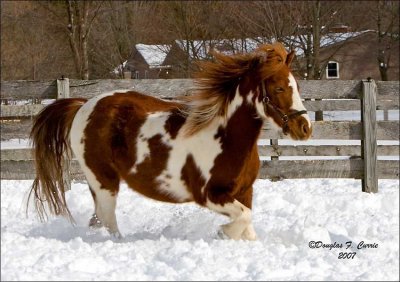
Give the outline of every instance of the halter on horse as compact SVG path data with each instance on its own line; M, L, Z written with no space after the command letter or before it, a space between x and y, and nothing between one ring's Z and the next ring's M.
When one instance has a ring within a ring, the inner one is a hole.
M125 181L130 188L150 198L166 202L179 203L193 201L200 205L230 217L233 221L222 226L222 230L230 238L252 240L257 238L251 220L252 186L258 175L259 161L257 142L264 120L268 120L284 130L292 139L307 140L311 134L311 123L300 98L297 84L289 68L294 52L288 54L280 42L272 45L262 45L253 53L229 56L216 53L214 62L202 62L196 78L197 89L195 94L177 101L166 101L132 91L116 91L100 95L88 100L77 98L59 100L48 106L36 117L31 134L34 145L37 176L31 188L41 220L46 216L44 201L52 214L72 217L66 204L63 168L65 161L71 159L71 149L86 176L95 205L94 215L90 221L91 228L105 226L112 235L120 237L115 214L116 202L120 182Z

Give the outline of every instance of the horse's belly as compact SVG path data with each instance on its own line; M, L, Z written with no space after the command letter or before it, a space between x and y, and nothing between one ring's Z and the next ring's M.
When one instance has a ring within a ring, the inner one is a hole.
M178 203L192 201L193 197L186 186L178 176L169 174L168 172L165 172L156 177L148 175L139 175L141 174L131 175L127 176L125 180L130 188L143 195L150 198L160 201Z

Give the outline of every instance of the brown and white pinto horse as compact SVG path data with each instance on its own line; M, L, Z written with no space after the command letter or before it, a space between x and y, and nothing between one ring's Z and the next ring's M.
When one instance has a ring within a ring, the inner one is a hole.
M36 118L30 135L34 143L37 176L31 189L39 215L43 219L45 214L44 201L51 213L72 218L66 204L63 177L63 165L71 156L71 147L86 177L96 206L89 224L93 227L105 226L112 235L120 237L115 212L120 181L125 181L130 188L152 199L174 203L194 201L198 204L230 217L232 222L222 226L223 232L231 239L255 240L256 236L251 219L252 197L252 186L258 175L259 161L257 142L264 120L270 120L297 141L308 139L311 134L311 123L299 96L298 85L289 68L294 53L288 54L280 42L272 45L262 45L253 53L229 56L216 53L214 62L202 62L197 77L197 91L194 95L175 101L166 101L131 91L115 91L97 96L89 100L77 98L59 100L45 108Z

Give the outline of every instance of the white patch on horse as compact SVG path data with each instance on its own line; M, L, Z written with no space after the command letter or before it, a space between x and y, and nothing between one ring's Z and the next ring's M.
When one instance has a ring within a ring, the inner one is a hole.
M137 174L137 167L148 157L150 153L150 149L148 140L157 135L161 134L163 142L167 144L170 138L165 139L166 133L164 126L165 122L168 118L169 112L156 112L148 114L147 118L145 122L141 127L136 144L136 154L137 158L135 163L133 167L131 168L130 173Z
M297 85L296 81L294 77L290 72L288 77L289 81L289 86L292 87L292 92L293 92L292 97L292 101L293 101L291 109L298 111L306 110L301 100L301 99ZM309 127L310 129L311 127L311 122L309 117L308 114L302 114L303 117L307 120Z
M227 114L227 119L229 119L238 108L242 105L244 100L242 96L240 95L239 90L239 85L236 90L234 98L231 102L228 107Z
M264 108L263 102L260 102L257 97L255 100L255 106L260 117L265 120L270 125L272 130L279 131L281 130L281 127L276 123L272 117L266 115ZM261 93L260 95L262 95L262 90L260 89L259 88L259 93ZM256 95L255 93L254 95Z
M269 121L273 121L273 119L271 117L267 116L264 110L264 106L262 101L260 102L258 98L259 97L256 97L255 102L255 106L260 117ZM261 93L258 95L263 95L261 88L260 87L258 92ZM252 94L255 95L257 94ZM249 97L251 96L250 94Z

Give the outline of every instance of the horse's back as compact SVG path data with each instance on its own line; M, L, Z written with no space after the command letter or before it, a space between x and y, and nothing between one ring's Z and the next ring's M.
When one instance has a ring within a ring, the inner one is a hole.
M180 104L163 100L133 91L122 92L117 90L116 92L103 94L90 99L78 112L75 118L71 133L73 148L75 143L84 143L86 153L98 154L106 158L112 158L117 154L121 153L125 154L133 141L137 139L140 128L144 123L150 114L158 112L167 114L179 108ZM74 142L74 139L79 139L79 142Z

